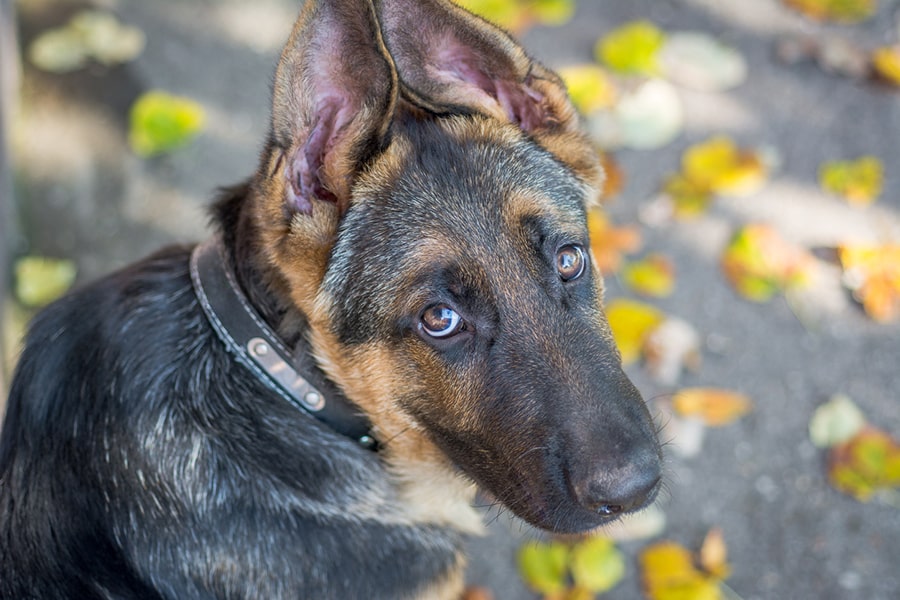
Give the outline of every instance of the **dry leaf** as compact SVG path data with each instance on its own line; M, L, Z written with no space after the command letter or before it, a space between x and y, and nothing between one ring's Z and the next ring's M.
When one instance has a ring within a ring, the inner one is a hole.
M623 364L630 364L636 362L640 357L647 338L665 319L665 315L659 310L647 304L627 299L618 298L611 301L607 306L605 312L615 340L622 356Z
M594 64L586 64L566 67L559 70L559 74L565 83L572 102L581 113L589 115L599 110L609 109L615 105L618 93L616 87L604 69Z
M783 0L785 4L812 19L818 21L832 21L842 23L855 23L872 17L877 9L877 0Z
M665 40L665 34L653 24L647 21L633 21L625 24L611 31L597 42L595 49L595 55L598 60L617 72L628 74L635 74L652 75L658 72L658 54Z
M852 205L863 206L871 204L882 192L884 175L882 162L874 156L864 156L855 160L827 162L820 166L819 173L819 180L822 188L845 199Z
M713 388L687 388L676 393L673 398L673 408L678 415L684 417L699 417L707 426L721 426L729 424L751 411L752 404L748 397L742 394L726 390Z
M832 448L829 457L829 480L835 488L865 503L880 493L896 493L900 485L900 445L888 434L873 427L865 427L849 440Z
M641 295L657 298L667 297L673 293L675 282L675 270L674 265L668 257L660 254L651 254L641 260L628 263L623 267L621 276L624 283L633 291Z
M761 187L768 177L767 169L761 156L755 152L738 148L734 141L726 137L715 137L706 141L689 147L682 156L682 172L685 178L701 189L707 189L722 196L745 196L754 193Z
M675 385L678 381L684 368L695 371L699 369L701 361L701 340L697 330L689 323L679 318L669 317L649 334L644 345L644 356L647 370L658 384L670 386Z
M645 594L652 600L719 600L721 596L719 578L702 571L695 566L693 554L677 543L665 541L647 547L639 556L639 562Z
M866 313L876 321L887 322L900 318L900 244L888 244L881 246L843 246L839 248L839 256L844 272L844 282L852 290L856 299L861 302Z
M639 230L636 226L628 226L616 227L612 225L606 213L598 208L588 212L588 227L591 243L591 248L595 263L603 274L610 274L616 272L621 266L623 254L633 253L640 249L642 242Z
M722 91L733 88L743 83L747 75L747 65L742 55L736 50L723 44L708 34L699 32L676 32L668 35L659 53L658 60L662 74L669 80L679 85L703 91Z
M872 54L872 67L881 79L895 86L900 86L900 44L888 47L882 47L875 50Z
M727 562L727 548L724 539L724 535L721 528L717 527L710 530L702 543L699 555L699 564L704 571L716 578L724 580L730 575L730 567Z
M814 259L810 253L789 243L780 236L774 228L763 224L752 224L741 229L732 239L722 256L721 265L726 277L739 293L747 299L759 302L767 301L777 293L806 285L811 279L815 263Z
M600 200L605 201L610 200L618 195L624 186L625 176L622 169L611 153L601 151L599 154L601 166L605 175L603 184L603 188L600 195Z
M669 177L664 184L663 193L671 200L672 216L679 219L685 219L697 216L705 212L714 199L712 190L705 186L692 181L679 173Z

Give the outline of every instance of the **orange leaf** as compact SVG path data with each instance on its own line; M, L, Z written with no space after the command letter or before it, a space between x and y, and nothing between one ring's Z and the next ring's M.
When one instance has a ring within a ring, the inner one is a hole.
M721 426L731 423L751 410L753 404L745 395L726 390L711 388L687 388L676 393L673 398L673 408L682 417L698 417L710 426Z
M857 300L861 302L866 313L877 321L884 322L891 321L900 317L900 244L888 244L881 246L843 246L839 248L839 255L845 274L845 283L852 289Z
M588 215L588 226L591 242L591 247L596 264L602 273L609 274L616 272L620 267L623 254L632 253L640 249L642 242L640 232L636 226L614 227L604 211L599 210L591 210Z
M812 19L818 21L833 21L843 23L855 23L871 17L877 9L877 0L783 0L785 4Z
M710 530L702 543L699 556L700 562L700 566L708 573L718 578L723 579L727 578L730 572L730 567L727 563L727 550L722 529L717 527Z
M619 194L624 186L625 176L623 171L613 156L613 155L607 152L599 152L601 165L605 174L605 177L601 194L601 201L610 200Z

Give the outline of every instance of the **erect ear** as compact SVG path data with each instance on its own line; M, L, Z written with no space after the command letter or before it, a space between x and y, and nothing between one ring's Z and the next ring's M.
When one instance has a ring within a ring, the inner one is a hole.
M435 113L473 111L517 124L529 133L545 130L575 130L578 126L576 113L558 76L529 58L524 51L507 33L447 0L374 0L386 43L397 68L404 95L415 103Z
M312 213L314 200L336 202L340 214L347 208L353 181L363 163L382 146L393 114L398 90L396 71L383 43L373 8L369 0L307 0L281 57L275 77L272 123L273 142L279 154L276 159L276 175L283 174L284 201L289 212Z

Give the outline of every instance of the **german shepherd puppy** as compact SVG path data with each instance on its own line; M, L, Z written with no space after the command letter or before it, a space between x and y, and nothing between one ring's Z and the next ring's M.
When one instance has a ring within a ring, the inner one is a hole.
M255 176L226 193L214 208L217 238L197 248L170 248L62 298L34 319L13 383L0 445L0 594L1 598L154 599L339 599L458 598L463 590L463 541L481 527L471 502L476 482L527 523L552 532L585 532L651 502L659 485L661 457L653 423L641 397L624 374L601 305L603 286L590 254L585 214L603 177L559 77L527 57L508 35L445 0L307 0L276 70L271 129Z

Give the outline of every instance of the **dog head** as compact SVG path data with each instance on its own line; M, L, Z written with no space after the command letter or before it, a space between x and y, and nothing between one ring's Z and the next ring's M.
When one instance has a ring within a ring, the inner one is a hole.
M592 146L579 132L576 114L558 77L533 61L504 33L445 0L308 0L283 54L276 76L271 138L254 185L253 217L261 234L263 255L289 301L305 316L316 357L329 375L370 417L398 478L424 514L434 510L459 472L479 483L518 515L540 528L561 532L585 531L651 501L660 478L660 453L652 421L638 392L625 376L601 306L603 284L589 252L586 212L602 176Z

